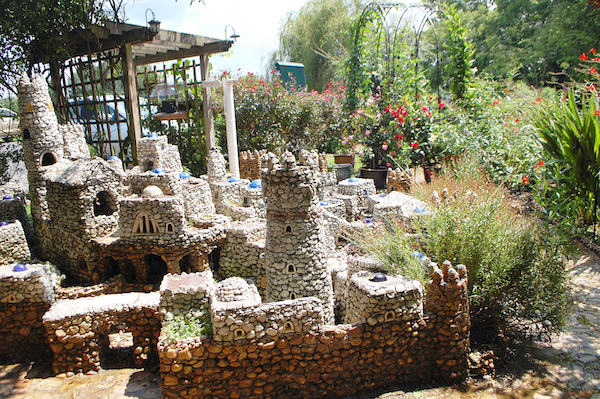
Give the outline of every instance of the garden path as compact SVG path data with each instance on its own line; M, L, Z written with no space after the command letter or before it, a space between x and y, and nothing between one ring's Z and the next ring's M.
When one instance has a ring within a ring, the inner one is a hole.
M462 386L397 390L390 389L353 396L352 399L376 399L449 398L472 399L503 398L517 399L584 398L600 399L600 256L583 247L570 263L570 272L575 303L565 332L548 343L540 343L521 349L505 368L506 372L495 377L472 381ZM128 398L157 399L162 396L156 375L139 369L118 369L106 370L94 375L76 375L68 378L48 377L47 371L27 365L17 365L0 366L0 398L31 399L85 398L90 399L124 399Z

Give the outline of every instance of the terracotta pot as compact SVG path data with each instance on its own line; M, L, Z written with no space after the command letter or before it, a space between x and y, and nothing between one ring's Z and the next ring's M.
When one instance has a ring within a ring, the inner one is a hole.
M340 154L342 155L334 155L334 158L335 164L354 164L354 156L352 155Z

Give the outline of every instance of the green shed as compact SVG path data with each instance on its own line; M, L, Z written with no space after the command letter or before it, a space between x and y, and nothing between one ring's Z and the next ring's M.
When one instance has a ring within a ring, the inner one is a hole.
M304 69L304 65L302 63L288 62L276 62L276 70L280 73L281 79L285 86L288 87L291 85L298 89L302 89L306 87L306 78Z

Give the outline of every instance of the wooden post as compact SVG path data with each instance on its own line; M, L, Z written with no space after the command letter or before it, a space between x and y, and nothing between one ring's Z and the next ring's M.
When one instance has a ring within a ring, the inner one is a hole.
M205 134L207 153L210 153L210 149L216 147L216 140L215 136L213 114L211 88L209 87L203 87L202 91L203 101L203 110ZM206 82L210 80L210 76L209 55L200 55L201 77L202 82Z
M137 164L137 145L141 138L141 120L139 110L139 105L137 83L136 68L133 61L132 44L125 44L124 47L125 53L123 57L124 71L124 80L127 109L128 119L128 126L129 130L128 134L132 144L132 148L134 165Z

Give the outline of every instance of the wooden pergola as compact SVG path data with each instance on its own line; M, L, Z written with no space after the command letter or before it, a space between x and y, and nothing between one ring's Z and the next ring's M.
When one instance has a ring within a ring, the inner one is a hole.
M136 66L164 62L193 57L200 57L203 104L212 104L210 85L203 84L210 80L209 55L218 53L227 52L234 42L230 40L223 40L161 29L155 34L147 27L122 23L105 22L103 26L91 26L87 29L74 32L72 37L73 49L70 53L70 57L90 57L94 54L112 51L119 54L122 64L123 76L122 76L127 114L128 132L132 145L135 158L137 144L142 136L141 122L136 72ZM67 111L67 97L65 87L63 61L40 60L50 65L50 72L58 98L58 107L66 121L71 119ZM206 145L208 149L216 147L212 106L203 106Z

